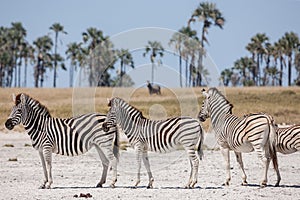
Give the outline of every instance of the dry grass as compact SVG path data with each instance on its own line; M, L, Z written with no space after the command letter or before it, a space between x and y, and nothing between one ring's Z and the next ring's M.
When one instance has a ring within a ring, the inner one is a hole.
M196 117L199 111L203 98L201 94L202 88L172 89L162 88L162 96L154 95L150 97L146 88L132 89L134 88L83 88L74 90L72 89L33 89L14 88L10 89L0 89L0 132L5 130L3 125L8 116L13 105L10 94L23 92L28 94L39 101L46 106L54 117L65 118L87 112L95 111L103 113L106 113L108 109L107 105L107 99L116 96L123 98L142 111L145 116L158 119L171 116L186 115ZM294 87L286 87L282 88L276 87L252 87L250 88L225 88L224 92L229 101L234 105L233 111L236 115L241 116L246 113L261 112L265 112L271 114L275 119L277 123L283 123L292 124L300 122L300 112L298 108L300 104L300 88ZM204 123L205 128L208 128L208 122ZM21 131L24 130L19 127L15 129Z

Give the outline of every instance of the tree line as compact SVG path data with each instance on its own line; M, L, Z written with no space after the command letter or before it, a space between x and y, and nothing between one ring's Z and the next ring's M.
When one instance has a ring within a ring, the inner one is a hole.
M33 67L34 87L43 87L45 75L48 71L53 73L53 87L56 87L58 68L69 71L69 87L73 86L75 72L80 69L84 69L84 73L88 80L89 86L131 86L135 84L125 72L130 68L134 68L134 58L128 49L115 49L110 37L105 35L102 30L93 27L89 28L81 34L82 38L81 42L74 42L67 44L67 49L64 55L60 55L57 51L58 41L61 34L68 34L60 23L55 23L48 29L54 33L54 38L46 35L37 38L30 44L26 39L27 32L21 22L13 22L10 27L0 27L0 87L26 87L28 66ZM256 33L244 47L249 54L236 60L231 67L223 70L220 75L220 81L226 86L243 86L290 85L295 84L300 86L300 44L298 35L293 32L286 32L278 41L271 43L269 37L264 33ZM209 74L203 63L206 52L206 45L209 45L208 32L210 28L215 27L222 29L225 23L225 19L222 13L217 7L215 3L201 2L192 13L186 25L173 34L168 44L178 56L179 86L184 87L201 86L208 83L207 78ZM151 67L151 82L154 82L155 66L161 64L166 50L159 41L148 41L141 56L150 57ZM297 73L296 79L292 81L292 73L295 69ZM113 78L110 70L115 70L117 75ZM283 77L287 77L287 82L283 83ZM198 27L199 31L195 30L192 26ZM64 63L69 59L70 65ZM115 68L118 63L119 69Z
M269 86L267 85L276 86L274 85L281 86L285 84L289 86L293 84L300 86L300 42L299 37L296 33L291 31L286 33L274 43L270 43L270 38L264 33L258 33L251 38L249 43L246 45L245 49L249 52L250 56L245 56L240 58L235 61L232 67L226 69L221 72L221 79L226 87L229 85L236 86L240 85L247 86ZM292 80L292 73L293 69L297 71L297 76L295 80ZM283 76L287 76L287 82L283 83Z
M104 35L103 31L93 27L91 27L82 33L82 41L67 44L67 49L64 56L57 53L58 41L61 34L68 34L60 23L55 23L48 29L54 33L53 39L48 34L37 38L31 44L26 39L27 31L23 26L21 22L13 22L10 27L0 27L0 87L27 87L27 76L28 66L33 67L34 87L43 87L45 78L45 75L48 71L53 73L53 87L56 87L57 71L58 68L69 71L70 88L73 86L75 71L84 67L86 75L90 86L132 86L134 83L126 73L127 67L134 68L134 62L133 57L128 49L115 49L109 37ZM179 58L179 80L180 86L199 86L205 84L205 79L208 74L208 72L203 65L203 58L205 55L205 46L208 42L207 34L210 27L215 26L222 28L224 24L225 20L222 14L214 3L202 2L197 7L192 14L189 19L186 26L184 26L170 38L169 44L176 52ZM154 73L155 65L162 63L162 58L165 52L164 48L159 41L148 41L142 55L149 57L152 64L151 81L154 82ZM200 24L200 35L190 27L196 23ZM108 69L116 70L117 72L117 77L112 77ZM120 68L116 69L114 67L118 61ZM69 59L70 65L64 63ZM182 77L185 77L185 83L183 83Z

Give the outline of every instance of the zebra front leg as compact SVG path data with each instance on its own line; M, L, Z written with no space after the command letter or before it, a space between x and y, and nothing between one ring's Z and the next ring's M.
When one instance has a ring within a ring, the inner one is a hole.
M135 184L134 187L137 187L140 182L140 178L141 164L142 152L142 148L140 146L136 146L135 149L136 153L137 169L137 179Z
M151 169L150 168L150 164L147 151L146 149L143 153L143 162L147 171L149 179L149 182L147 188L153 188L153 185L154 179L152 175Z
M46 189L50 189L51 187L52 182L53 184L52 173L52 150L49 148L44 148L43 150L43 154L45 162L45 163L47 174L48 179L46 183L45 182L45 187Z
M240 168L242 172L242 178L243 182L242 183L243 186L247 186L248 184L246 180L247 178L244 168L243 162L242 159L242 154L240 152L236 152L235 150L234 154L235 152L237 162L239 163Z
M108 168L109 164L109 160L107 159L105 155L101 149L98 145L95 145L96 149L98 153L103 166L102 175L100 181L96 186L97 187L103 187L103 185L106 181Z
M41 161L43 169L44 177L45 178L42 184L39 188L40 189L45 189L45 186L48 181L48 174L46 168L45 160L44 158L43 151L41 150L39 150L39 154Z
M222 148L221 146L221 151L225 161L226 176L226 180L224 184L222 185L228 186L230 182L231 178L230 167L230 153L228 148Z

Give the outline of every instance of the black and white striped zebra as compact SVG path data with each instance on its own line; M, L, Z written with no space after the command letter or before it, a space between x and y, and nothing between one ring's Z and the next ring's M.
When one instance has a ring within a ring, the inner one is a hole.
M151 120L144 117L140 111L123 100L115 97L110 100L109 103L110 109L107 115L107 118L103 125L104 132L110 130L109 128L118 124L125 133L129 140L129 142L136 151L137 167L138 165L137 179L135 187L140 183L140 179L141 159L143 161L149 176L149 181L148 188L152 188L154 179L151 171L147 152L152 151L162 153L174 150L181 144L188 154L191 167L191 172L189 180L186 186L187 188L192 187L197 183L199 160L196 154L196 151L201 160L202 152L203 132L199 121L190 117L176 117L163 120Z
M292 126L284 127L276 127L276 134L275 141L274 145L275 145L276 152L279 152L283 154L290 154L295 152L300 151L300 125L290 125ZM277 176L281 177L278 170L277 174L278 172ZM279 181L278 184L279 186Z
M269 166L270 158L272 158L275 170L279 173L278 168L276 153L272 145L275 138L275 125L271 116L261 113L246 115L242 117L238 117L232 114L232 110L233 106L228 101L216 88L211 88L206 92L204 88L202 92L205 98L198 116L201 122L205 121L209 116L211 119L211 123L215 133L217 141L221 149L226 165L226 171L227 175L225 185L229 185L231 177L230 172L230 156L229 151L232 150L234 151L242 172L242 185L247 185L247 177L244 170L242 158L242 153L246 153L254 151L257 152L259 158L262 162L264 167L262 182L260 183L261 187L265 187L267 183L267 173ZM281 177L277 177L278 179L276 185L278 185Z
M276 139L275 137L276 143L275 141L276 147L276 151L281 153L284 154L290 154L295 152L300 151L300 125L291 125L293 126L283 127L277 127L276 130Z
M102 129L102 123L106 120L106 115L96 113L92 113L66 119L52 118L47 108L41 104L36 100L25 94L20 94L12 98L15 104L12 109L11 113L5 124L6 128L12 130L17 124L23 124L23 125L31 139L34 148L39 151L44 173L45 179L40 188L50 188L53 181L52 178L52 153L63 155L72 156L83 154L89 150L94 146L96 148L102 162L103 168L102 177L96 187L101 187L105 183L109 164L111 164L113 171L113 179L111 185L113 188L117 178L117 162L119 153L118 144L118 133L116 127L114 127L108 132L104 132Z

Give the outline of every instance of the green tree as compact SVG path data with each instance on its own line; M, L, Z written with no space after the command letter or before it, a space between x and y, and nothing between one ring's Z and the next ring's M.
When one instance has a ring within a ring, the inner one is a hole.
M269 38L267 37L265 33L257 33L256 35L251 38L251 41L246 47L247 50L252 53L252 56L253 62L257 63L256 64L256 68L253 68L252 74L254 75L252 77L255 84L256 85L260 85L260 81L262 80L261 73L261 68L260 66L263 60L263 57L266 53L266 46L268 42ZM255 61L255 57L256 57L256 61Z
M207 37L208 32L209 28L213 25L218 27L222 29L225 22L225 18L223 16L222 12L217 8L215 3L205 2L201 2L197 8L194 11L191 17L188 22L188 26L190 26L190 23L196 21L197 18L200 23L201 23L201 32L200 43L203 50L203 52L199 51L198 62L198 73L202 71L203 71L204 67L203 66L203 56L205 51L204 46L205 43L209 44ZM201 81L202 77L201 74L198 74L197 85L202 83L202 79Z
M161 43L157 41L148 41L148 43L145 47L145 52L143 54L144 58L147 54L150 54L150 60L152 65L151 76L151 82L153 85L154 81L154 70L155 66L156 58L158 55L162 58L164 54L164 49ZM159 60L159 63L161 63L161 60Z
M192 73L190 70L189 60L193 55L189 54L193 51L190 48L190 40L194 40L199 42L199 40L197 36L197 32L194 30L192 30L188 25L187 27L183 27L178 31L181 33L185 35L186 37L184 38L183 45L181 52L182 53L182 57L185 61L185 77L186 81L185 86L187 87L191 81Z
M65 53L66 53L67 57L67 59L70 59L70 66L69 73L70 71L70 76L69 80L70 80L69 86L72 87L73 87L74 77L74 71L77 71L77 66L78 66L80 61L81 47L81 43L72 42L67 45L67 49Z
M225 69L221 72L221 76L220 78L224 86L229 86L229 84L231 80L232 76L234 73L232 69Z
M123 85L123 77L126 73L126 66L131 66L129 67L134 68L134 63L133 58L131 54L128 49L120 49L122 50L117 50L117 57L119 58L120 62L120 70L119 74L120 74L119 78L119 82L118 86L122 87Z
M242 78L241 77L242 85L245 86L251 86L255 84L255 82L253 82L253 79L251 79L250 73L253 69L255 67L255 63L251 58L247 57L241 57L241 58L235 61L233 69L238 70L240 74Z
M56 86L57 72L57 68L58 60L56 59L61 58L59 59L63 58L59 55L58 56L57 50L57 46L59 33L66 34L68 33L65 30L64 32L64 27L59 23L55 23L50 27L50 31L51 30L55 33L54 48L54 68L53 81L53 85L54 89ZM62 62L61 60L58 62Z
M36 87L43 87L44 77L45 71L46 73L46 68L51 67L52 67L52 61L53 61L52 57L51 50L53 46L53 42L51 38L47 35L46 36L38 37L33 43L34 47L35 46L37 53L37 60L36 58L37 63L34 70L34 74L35 86ZM40 86L39 85L39 80L40 82Z
M284 36L281 39L281 44L284 50L285 55L287 56L288 62L288 86L291 86L291 82L292 76L291 78L292 72L293 58L298 50L300 44L298 35L296 33L292 32L286 32Z

